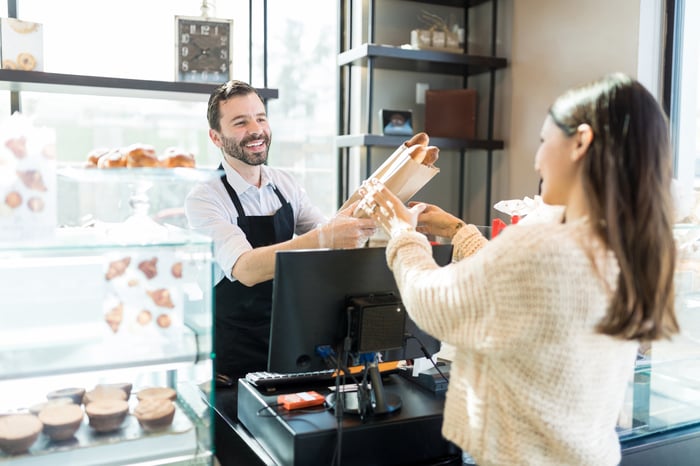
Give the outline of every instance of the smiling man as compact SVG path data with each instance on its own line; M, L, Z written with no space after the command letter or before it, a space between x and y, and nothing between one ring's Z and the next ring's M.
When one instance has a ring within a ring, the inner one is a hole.
M266 370L268 349L273 278L276 252L282 250L320 248L352 248L362 246L375 231L373 220L352 218L353 205L329 220L310 201L305 191L290 173L266 165L272 135L264 103L254 88L241 81L230 81L216 89L210 97L208 106L209 138L222 152L223 160L221 166L225 173L222 177L196 186L188 195L185 202L185 211L191 228L212 238L214 245L214 257L218 267L215 278L215 369L218 381L236 386L236 380L249 372Z

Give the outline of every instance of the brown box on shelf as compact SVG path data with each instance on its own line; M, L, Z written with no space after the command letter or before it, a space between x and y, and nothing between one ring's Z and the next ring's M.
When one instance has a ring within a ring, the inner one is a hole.
M475 138L476 128L476 108L477 100L476 89L448 89L438 90L428 89L425 96L425 132L431 137L441 137L471 139Z

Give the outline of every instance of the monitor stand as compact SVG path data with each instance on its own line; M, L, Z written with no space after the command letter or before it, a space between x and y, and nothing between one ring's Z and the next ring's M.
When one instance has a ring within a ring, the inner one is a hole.
M376 361L365 368L370 377L371 383L371 389L364 385L360 385L356 391L351 391L329 394L326 398L327 403L331 408L335 410L337 406L342 406L342 413L359 415L363 418L368 415L377 414L386 414L398 411L402 405L401 399L398 395L386 393L381 379L381 375Z

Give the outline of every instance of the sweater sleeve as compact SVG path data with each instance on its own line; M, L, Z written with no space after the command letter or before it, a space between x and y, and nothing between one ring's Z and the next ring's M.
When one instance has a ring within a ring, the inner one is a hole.
M404 304L410 316L420 328L444 342L461 346L465 344L465 338L476 343L483 340L475 324L479 319L480 311L469 315L463 310L487 309L490 300L485 275L475 270L467 276L457 272L457 268L463 268L461 264L468 265L469 260L450 264L444 267L438 266L432 258L431 246L425 236L416 232L408 232L392 238L387 246L387 264L393 272Z
M453 238L452 243L454 248L453 257L454 261L459 261L474 254L488 243L488 241L479 231L474 225L469 224L457 232Z
M585 253L572 241L570 232L561 227L519 226L507 227L497 238L487 242L478 234L467 230L454 240L458 243L458 256L464 256L463 260L440 267L433 260L429 243L421 233L409 232L393 237L387 245L387 262L394 275L403 301L411 318L424 330L442 341L458 347L503 352L517 351L518 347L535 339L545 344L566 338L567 316L560 311L573 303L585 302L594 285L601 294L603 290L584 278L590 276L591 264Z

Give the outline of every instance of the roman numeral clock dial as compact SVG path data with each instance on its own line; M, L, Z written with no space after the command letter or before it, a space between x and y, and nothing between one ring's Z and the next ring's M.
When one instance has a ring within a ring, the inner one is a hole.
M224 83L231 79L232 49L232 32L233 24L232 20L218 19L199 17L190 17L176 16L176 80L189 82Z

